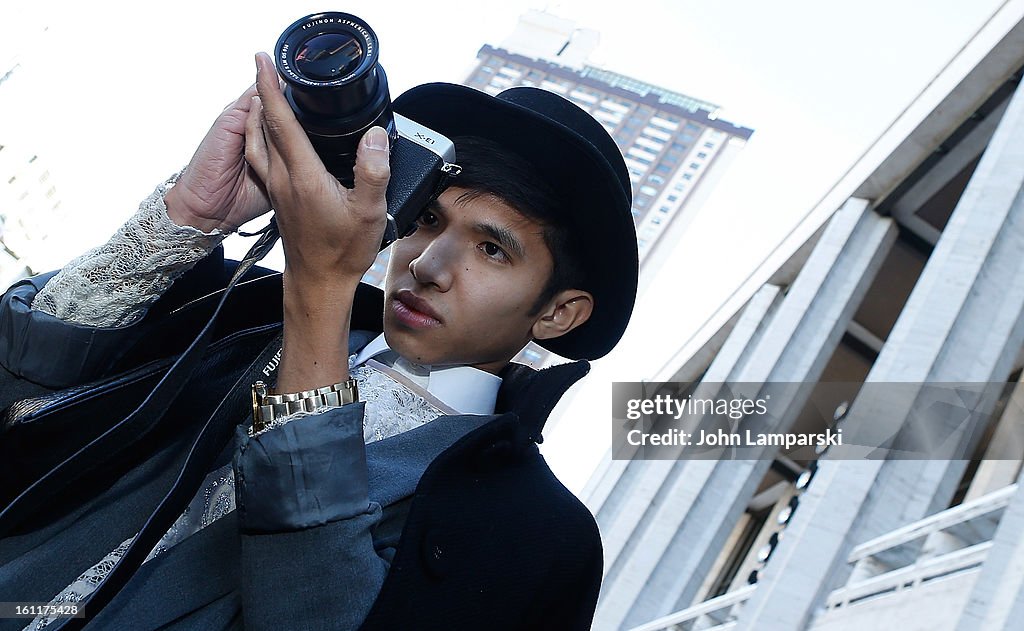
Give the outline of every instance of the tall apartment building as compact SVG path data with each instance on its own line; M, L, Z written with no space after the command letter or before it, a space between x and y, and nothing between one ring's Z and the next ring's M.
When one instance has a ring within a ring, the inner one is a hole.
M534 86L560 94L592 114L612 135L623 154L633 183L633 214L642 269L660 258L658 244L673 242L719 174L754 131L719 118L720 106L623 75L587 65L586 60L597 44L596 32L575 27L572 22L536 10L523 16L513 34L498 47L484 45L477 54L477 63L463 84L493 94L515 86ZM382 283L386 266L382 258L365 279L375 284Z
M581 495L596 517L604 544L604 580L593 626L594 630L847 631L866 629L918 631L1011 631L1024 626L1024 236L1024 0L1007 1L833 187L791 235L675 357L646 381L652 396L712 390L724 381L754 399L773 392L771 431L807 435L836 427L862 439L812 450L774 446L746 447L732 459L701 459L699 450L684 446L655 461L636 457L605 460ZM842 384L825 399L782 384ZM679 426L665 416L650 415L655 431ZM928 396L942 387L958 393L939 402ZM735 422L739 432L759 422L749 416Z
M623 153L633 187L633 215L638 235L638 248L642 267L650 258L658 242L668 234L670 225L694 207L690 203L721 155L743 145L754 131L718 118L719 106L613 72L585 65L575 68L545 59L536 59L505 49L486 45L478 52L478 65L466 81L466 85L493 94L515 86L534 86L560 94L590 113L609 131Z

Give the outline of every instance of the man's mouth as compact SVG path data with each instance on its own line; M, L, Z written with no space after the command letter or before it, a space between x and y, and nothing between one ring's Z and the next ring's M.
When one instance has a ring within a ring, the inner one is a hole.
M440 316L430 305L427 301L417 296L408 289L398 291L390 302L390 308L397 319L407 326L415 328L431 328L440 326L442 322Z

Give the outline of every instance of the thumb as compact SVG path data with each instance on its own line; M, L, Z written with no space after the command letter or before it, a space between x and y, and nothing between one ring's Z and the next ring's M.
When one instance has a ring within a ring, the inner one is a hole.
M385 202L385 195L390 175L389 151L388 147L389 141L387 132L382 127L373 127L364 134L357 149L357 157L354 172L354 194L361 205L372 206Z

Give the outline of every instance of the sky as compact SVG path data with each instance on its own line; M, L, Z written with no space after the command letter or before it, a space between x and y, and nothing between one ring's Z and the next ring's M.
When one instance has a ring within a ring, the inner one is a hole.
M1000 0L863 0L859 2L808 0L637 0L627 3L575 0L544 2L527 0L418 2L351 1L331 7L319 2L202 2L187 0L155 5L42 1L0 9L0 64L15 55L20 66L0 91L0 144L9 138L31 146L50 167L68 215L53 231L38 264L55 268L89 247L102 243L162 179L184 166L218 112L255 80L254 52L271 49L283 28L305 14L331 9L351 12L367 21L377 33L393 96L419 83L465 79L482 44L499 45L514 29L518 16L531 9L545 10L602 34L591 63L723 106L720 117L756 131L695 219L670 260L638 304L634 322L659 322L642 333L630 328L623 344L651 351L641 355L619 354L596 363L591 392L612 380L633 381L650 378L772 250L1004 1ZM551 465L571 489L579 491L610 443L610 398L573 396L556 413L576 420L558 424L543 447ZM227 251L240 256L249 244L232 236Z

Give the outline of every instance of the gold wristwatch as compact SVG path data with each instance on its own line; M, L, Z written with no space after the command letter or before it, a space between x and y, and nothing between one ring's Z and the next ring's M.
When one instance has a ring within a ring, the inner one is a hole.
M283 394L269 394L265 383L259 380L252 385L253 433L262 431L272 420L301 411L314 412L330 407L334 407L358 401L358 388L355 378L332 385L297 393Z

